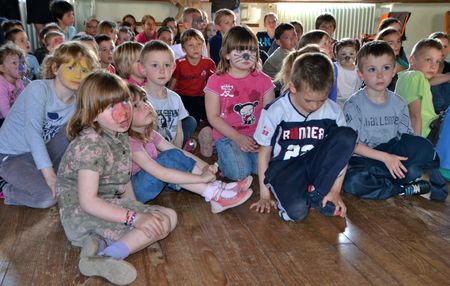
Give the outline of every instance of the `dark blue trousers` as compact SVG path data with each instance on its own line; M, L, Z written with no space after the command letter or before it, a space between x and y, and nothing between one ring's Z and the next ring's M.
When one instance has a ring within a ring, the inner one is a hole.
M381 144L373 149L409 158L401 163L407 168L406 178L400 179L394 179L383 162L363 157L354 156L350 159L346 177L344 183L344 191L365 199L383 200L399 194L402 190L401 185L408 183L415 180L423 175L424 170L435 168L439 166L435 159L435 151L430 141L422 137L407 134L403 134L400 139L396 138L391 139L389 142Z
M278 201L278 207L284 210L292 220L299 221L303 220L308 214L311 203L310 199L311 197L308 193L308 186L313 185L318 196L323 197L327 195L339 174L343 170L354 151L357 135L355 131L348 127L338 127L327 135L322 141L311 150L304 155L286 160L271 161L265 175L265 182Z

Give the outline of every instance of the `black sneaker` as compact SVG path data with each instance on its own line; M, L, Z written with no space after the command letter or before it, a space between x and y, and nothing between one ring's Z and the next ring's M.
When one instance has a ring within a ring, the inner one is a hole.
M418 180L403 186L402 185L403 191L400 193L405 195L406 196L420 195L425 194L430 192L431 188L431 187L428 181L422 180Z

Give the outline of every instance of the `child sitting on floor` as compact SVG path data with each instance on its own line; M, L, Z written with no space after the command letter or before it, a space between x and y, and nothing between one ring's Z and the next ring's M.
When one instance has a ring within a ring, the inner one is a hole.
M164 139L155 131L157 114L151 105L147 100L145 90L133 85L129 85L133 102L133 120L129 133L133 161L132 176L133 189L138 200L144 203L155 198L168 185L172 190L180 191L181 187L200 195L204 197L206 201L211 203L212 213L219 213L229 208L237 206L243 203L251 196L252 192L249 188L253 178L249 176L240 182L227 184L219 181L215 181L215 174L217 170L217 164L210 165L191 154L176 147Z
M332 61L321 53L305 53L295 60L292 70L289 85L290 93L285 94L269 105L263 111L254 138L260 146L258 157L258 168L260 192L260 200L250 206L258 212L269 212L275 204L270 195L270 190L277 201L278 214L283 221L300 221L306 218L310 207L314 207L321 213L328 216L339 215L344 218L346 211L346 207L340 196L341 189L345 174L347 164L353 152L357 137L356 132L345 126L345 118L339 106L327 98L333 83L334 78Z
M47 56L43 64L43 76L47 79L33 81L22 92L15 102L0 130L0 176L8 183L2 187L6 205L23 205L36 208L48 208L56 203L55 196L56 171L62 156L67 148L68 142L65 131L65 127L75 109L76 92L81 82L98 64L96 56L89 50L77 42L68 42L60 45L52 55Z
M402 193L407 195L422 194L430 192L430 187L427 181L419 181L425 169L431 167L435 153L432 144L422 136L413 136L409 115L408 107L402 98L387 89L387 88L395 74L395 52L385 41L373 41L364 45L358 55L358 74L365 83L365 87L353 95L344 105L344 112L348 126L358 132L358 143L355 149L355 155L350 160L346 178L344 184L344 191L366 199L385 199Z
M245 27L237 26L230 29L225 37L221 51L221 59L216 74L211 76L205 88L205 99L208 121L214 129L213 135L219 159L219 166L224 176L234 180L240 180L251 174L257 174L257 154L260 146L252 138L259 120L262 108L274 99L274 86L270 78L256 68L259 59L258 42L252 31Z
M167 140L179 148L183 147L187 139L191 137L197 126L196 120L188 114L179 95L165 86L171 78L175 68L175 60L174 53L167 44L158 40L154 40L146 44L141 52L140 59L140 63L146 76L147 80L145 87L147 93L147 97L154 107L158 115L158 132Z
M130 179L131 157L127 131L131 123L132 113L129 90L126 83L117 76L99 70L87 77L80 87L77 97L77 107L67 127L68 135L71 141L58 169L57 194L61 222L67 237L73 245L82 247L79 263L80 272L86 276L100 276L113 283L122 285L133 282L137 275L136 269L124 259L130 255L164 238L175 228L177 221L176 213L170 209L155 205L145 205L136 201Z

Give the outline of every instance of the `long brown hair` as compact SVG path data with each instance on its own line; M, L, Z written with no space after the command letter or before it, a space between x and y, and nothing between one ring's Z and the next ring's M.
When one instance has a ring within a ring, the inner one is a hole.
M147 93L144 89L133 84L128 84L128 87L130 91L131 99L133 103L139 101L146 101L148 102L147 103L151 105L152 113L152 123L148 125L145 129L144 133L143 133L133 130L131 126L128 131L129 136L130 136L144 143L148 143L149 139L148 139L151 132L157 129L157 116L156 112L154 108L151 104L150 102L147 101Z
M71 140L78 136L82 130L89 127L94 128L94 131L101 132L101 128L96 121L97 116L109 106L126 100L130 100L130 92L125 82L119 77L102 70L92 73L83 80L77 92L77 96L76 109L68 123L67 129L68 137Z

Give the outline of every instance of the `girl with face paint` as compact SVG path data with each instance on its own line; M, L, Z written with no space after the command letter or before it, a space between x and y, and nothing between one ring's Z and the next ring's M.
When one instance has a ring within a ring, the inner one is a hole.
M43 74L44 80L36 80L30 83L17 98L5 121L0 130L0 175L7 183L0 182L1 190L5 198L5 204L12 205L23 205L38 208L46 208L56 204L56 171L62 156L68 144L65 127L75 109L75 95L80 83L98 65L97 56L78 42L62 43L51 55L47 56L43 64Z
M57 196L61 219L66 235L73 245L83 247L80 254L79 269L82 274L88 276L101 276L115 284L124 285L133 282L137 275L136 269L123 259L136 252L165 237L175 228L177 221L176 213L170 209L154 205L149 206L136 201L130 178L131 156L127 133L132 119L132 104L130 100L130 92L125 82L117 76L103 71L97 71L88 76L81 85L78 94L75 113L67 125L67 133L71 141L62 159L58 173Z
M258 41L252 31L245 27L237 26L230 29L224 38L220 56L220 60L216 74L210 77L205 88L205 102L208 121L213 128L213 137L219 158L218 163L223 175L233 180L240 180L252 174L257 174L257 161L259 147L253 139L253 134L256 128L261 112L265 105L274 99L274 87L270 78L256 68L259 60Z
M24 81L22 80L23 74L23 67L21 67L21 62L24 62L24 53L20 48L10 43L0 47L0 126L1 126L14 102L20 93L24 88Z
M337 61L336 66L338 71L337 74L337 103L342 107L347 99L354 93L360 89L362 84L362 80L358 76L356 64L356 56L359 49L359 43L355 42L358 40L350 39L342 39L334 44L334 57Z
M151 103L147 101L147 95L144 89L131 84L129 85L133 101L133 120L129 132L133 163L132 168L132 183L137 200L145 203L157 197L167 186L178 192L183 188L204 197L206 202L210 202L212 213L218 213L241 204L251 197L252 191L249 187L253 181L250 175L240 182L226 183L216 180L217 164L210 165L192 154L177 147L163 138L155 129L157 125L157 114Z

